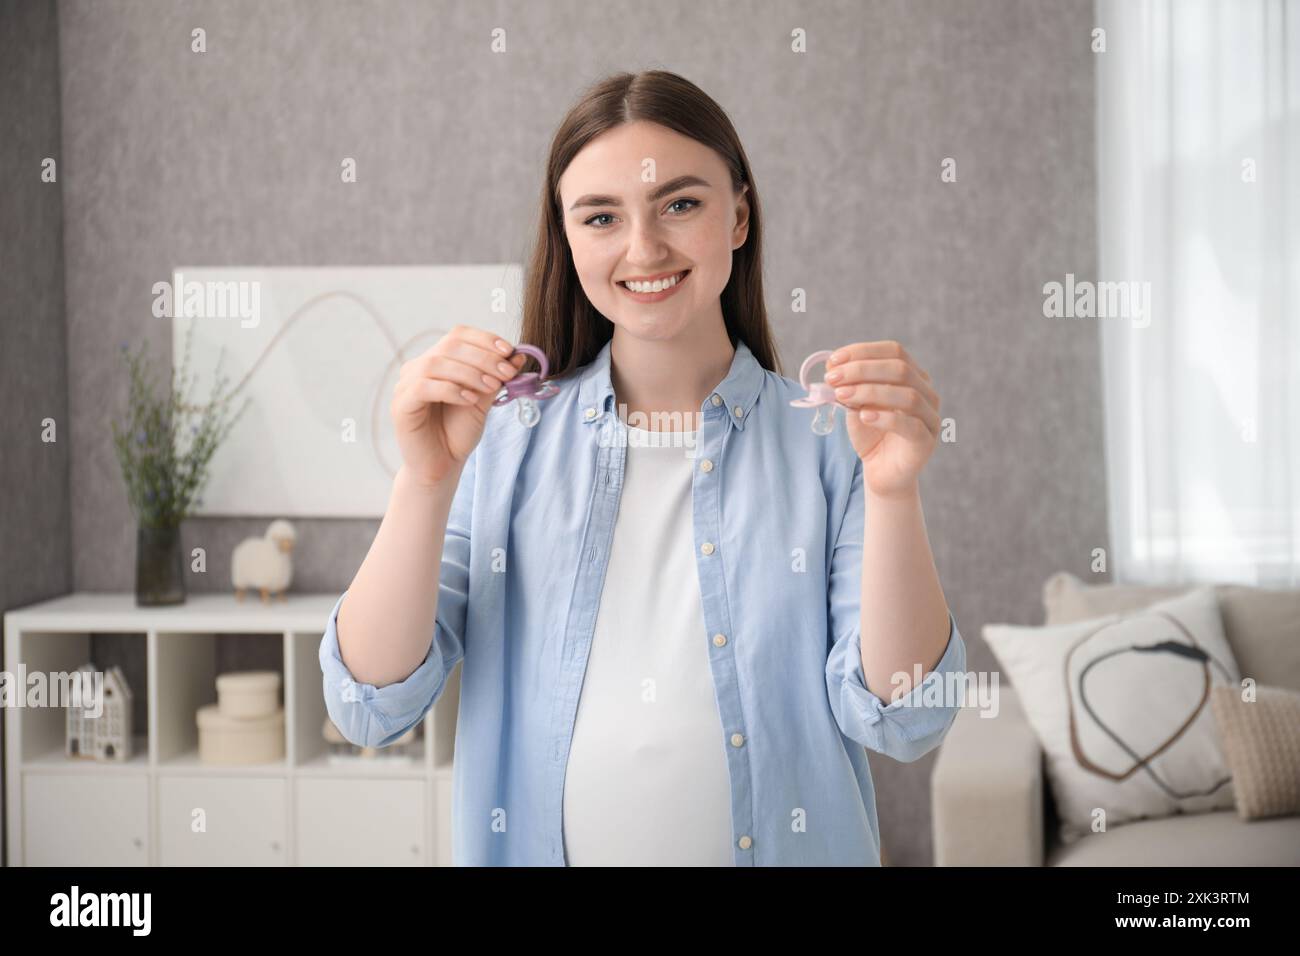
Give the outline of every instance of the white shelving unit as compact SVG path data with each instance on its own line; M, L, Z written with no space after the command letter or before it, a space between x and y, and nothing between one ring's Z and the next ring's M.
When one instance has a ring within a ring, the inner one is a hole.
M147 684L131 691L147 698L147 733L137 733L132 759L118 765L64 757L64 707L6 707L5 791L9 865L269 865L449 865L453 750L459 690L459 663L442 697L425 718L422 755L412 765L332 765L321 729L326 716L318 651L328 615L339 594L292 595L265 605L253 594L240 603L232 595L190 595L185 604L159 608L137 608L133 593L76 593L5 614L4 665L25 700L27 682L16 683L21 663L27 674L70 672L91 658L91 633L137 635L145 650ZM283 642L284 761L243 766L209 766L198 761L197 708L216 701L216 635ZM202 808L207 831L194 833L195 810Z

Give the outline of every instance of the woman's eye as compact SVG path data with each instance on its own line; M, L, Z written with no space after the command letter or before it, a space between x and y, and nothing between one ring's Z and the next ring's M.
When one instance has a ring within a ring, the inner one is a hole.
M604 213L597 214L584 221L584 225L599 229L607 227L609 223L598 223L597 220L613 218L612 214ZM687 211L691 208L701 205L700 201L689 198L684 198L673 201L667 208L670 209L683 203L691 204L683 212Z

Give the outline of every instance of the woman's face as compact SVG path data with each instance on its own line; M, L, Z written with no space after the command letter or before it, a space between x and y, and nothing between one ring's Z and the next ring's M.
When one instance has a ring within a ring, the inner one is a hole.
M666 340L700 331L698 324L720 319L719 298L730 277L733 250L744 244L748 228L747 186L735 194L725 162L709 147L655 123L639 121L614 128L593 139L576 155L560 179L559 186L565 230L580 283L595 308L617 326L638 339ZM685 273L676 286L657 293L635 293L622 284L626 280L668 277Z

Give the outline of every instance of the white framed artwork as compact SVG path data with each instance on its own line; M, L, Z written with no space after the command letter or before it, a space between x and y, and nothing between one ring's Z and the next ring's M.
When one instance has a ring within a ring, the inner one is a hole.
M248 404L214 455L195 515L279 517L381 517L386 510L392 481L402 462L388 411L401 365L432 347L455 324L477 325L517 343L522 293L522 268L515 264L462 265L354 267L177 267L169 290L163 282L154 287L154 313L173 320L173 364L178 373L190 347L187 400L197 406L211 401L217 374L224 380L224 393L231 396L224 420Z

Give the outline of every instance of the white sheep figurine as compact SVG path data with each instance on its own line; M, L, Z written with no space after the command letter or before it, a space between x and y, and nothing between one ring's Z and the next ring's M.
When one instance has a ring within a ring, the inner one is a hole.
M245 539L236 546L232 554L231 574L237 600L242 601L247 588L259 589L262 602L267 603L277 592L282 600L287 600L286 592L292 578L292 563L290 555L297 537L292 526L287 520L277 519L269 525L263 537Z

